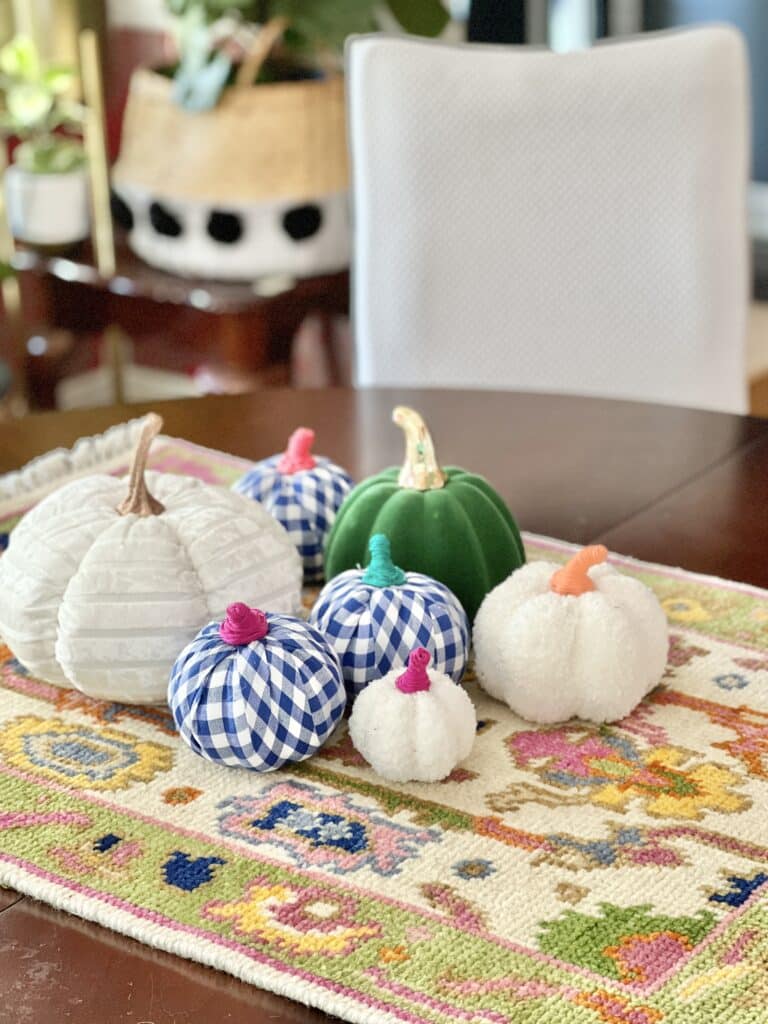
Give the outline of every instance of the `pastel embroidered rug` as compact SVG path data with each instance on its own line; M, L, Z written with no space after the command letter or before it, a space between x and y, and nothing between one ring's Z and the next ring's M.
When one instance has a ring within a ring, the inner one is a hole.
M206 764L180 744L166 711L100 703L31 679L4 649L0 659L0 882L144 942L218 968L351 1021L598 1024L755 1024L768 1020L768 794L768 593L617 558L616 563L653 586L669 616L674 632L665 682L621 724L603 728L577 723L539 729L527 724L467 683L480 720L474 754L439 785L392 785L377 778L356 754L343 727L318 757L292 769L262 776ZM241 461L180 442L165 441L154 449L154 467L229 483L243 470ZM529 555L564 558L569 546L529 536ZM2 529L10 527L20 510L6 505Z

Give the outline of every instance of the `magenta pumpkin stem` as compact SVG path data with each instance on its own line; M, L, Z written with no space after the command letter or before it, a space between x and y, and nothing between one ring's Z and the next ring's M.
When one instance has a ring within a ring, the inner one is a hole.
M300 471L314 469L317 463L311 452L315 439L315 433L312 429L301 427L295 430L289 439L286 450L279 462L277 468L281 474L292 474Z
M265 613L256 609L252 609L241 601L228 605L226 617L220 626L219 633L221 639L225 642L234 646L239 646L263 639L267 635L269 627Z
M427 670L431 657L428 650L422 647L414 650L409 656L407 669L396 679L395 684L399 691L406 694L428 691L430 687L430 682Z

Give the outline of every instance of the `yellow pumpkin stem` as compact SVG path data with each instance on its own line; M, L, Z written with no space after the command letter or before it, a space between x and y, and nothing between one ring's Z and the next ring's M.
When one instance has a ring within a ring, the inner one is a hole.
M563 567L553 574L550 583L550 589L555 593L565 596L578 596L594 590L595 586L588 574L590 568L605 561L608 554L607 548L602 545L594 545L585 547L575 554Z
M116 508L120 515L133 514L142 517L158 515L164 511L164 507L148 490L144 476L149 452L153 439L159 434L163 424L162 417L151 412L146 418L134 451L130 470L127 498Z
M406 443L405 461L399 475L398 482L400 487L424 491L443 488L447 482L447 476L438 463L431 436L420 414L414 410L403 406L398 406L393 410L392 419L404 431Z

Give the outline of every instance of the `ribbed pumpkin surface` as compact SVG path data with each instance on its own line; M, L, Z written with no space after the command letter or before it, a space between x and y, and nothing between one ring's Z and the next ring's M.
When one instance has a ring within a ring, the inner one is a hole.
M484 478L457 467L445 467L448 482L443 488L421 491L398 485L399 468L393 467L362 482L347 497L339 511L326 546L325 563L327 579L366 562L369 538L376 533L385 533L390 539L393 561L403 569L431 576L448 586L459 597L471 621L485 594L526 561L518 526L505 503Z
M236 598L278 611L294 612L300 600L301 560L286 532L261 506L241 496L194 479L147 472L147 483L166 509L160 516L119 515L117 507L125 495L125 481L101 474L77 480L50 495L22 518L0 563L0 632L17 658L36 677L65 686L75 686L92 697L136 703L164 701L169 671L177 655L205 623L224 614L227 604Z

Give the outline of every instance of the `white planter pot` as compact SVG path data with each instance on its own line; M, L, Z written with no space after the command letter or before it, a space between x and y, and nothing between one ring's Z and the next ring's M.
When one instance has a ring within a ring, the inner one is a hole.
M88 177L85 168L66 173L36 174L12 164L5 172L4 184L9 223L13 236L18 240L39 245L60 245L74 243L88 236L90 228Z
M348 195L346 191L295 201L289 199L215 203L148 193L142 189L122 183L114 192L120 202L120 214L115 219L129 230L128 241L133 251L149 264L175 274L219 280L251 280L275 274L302 277L335 272L348 266L350 258Z
M194 277L250 281L275 274L301 277L338 271L349 264L348 172L343 79L336 75L227 88L213 110L197 114L178 107L173 95L173 82L164 75L141 68L133 74L123 125L120 156L112 173L115 218L127 229L129 246L144 260L162 269Z

